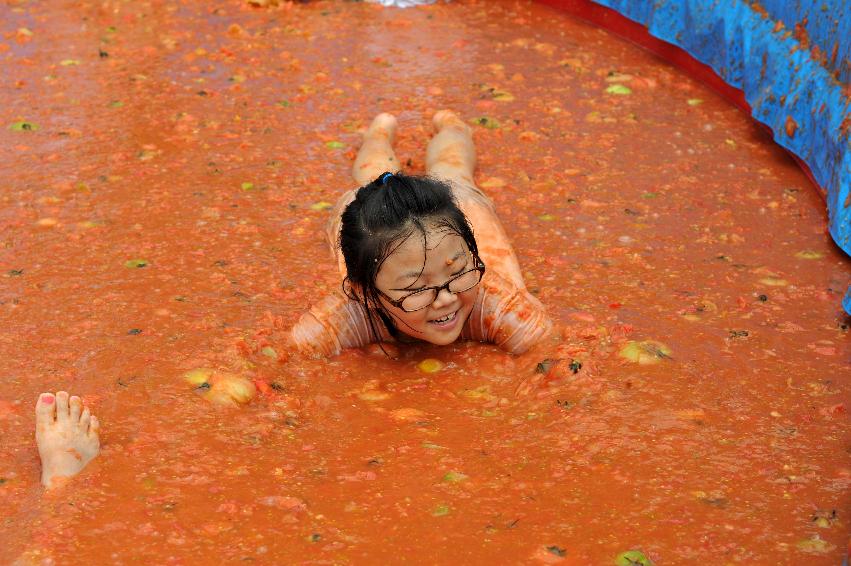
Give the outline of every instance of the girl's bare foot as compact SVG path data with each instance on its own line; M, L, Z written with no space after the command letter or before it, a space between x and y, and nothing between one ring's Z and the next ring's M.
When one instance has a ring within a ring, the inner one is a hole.
M82 403L80 398L59 390L55 395L48 393L41 393L36 405L36 441L42 465L42 484L49 489L57 486L59 478L69 478L80 472L99 452L98 421Z
M473 175L476 161L476 157L471 128L451 110L441 110L434 114L433 121L436 133L428 145L426 155L426 168L427 174L440 178L468 185L473 185Z
M379 113L373 120L370 125L365 134L365 138L370 137L384 137L391 145L395 140L395 136L398 125L397 119L394 115L387 113Z
M396 117L388 113L380 113L375 117L363 136L363 143L354 162L352 173L356 182L362 186L372 182L377 176L386 171L396 172L401 169L392 147L398 125Z
M471 130L470 126L460 119L456 113L447 109L437 111L433 117L433 122L436 132L440 132L447 127L453 127L461 131L461 132L469 134Z

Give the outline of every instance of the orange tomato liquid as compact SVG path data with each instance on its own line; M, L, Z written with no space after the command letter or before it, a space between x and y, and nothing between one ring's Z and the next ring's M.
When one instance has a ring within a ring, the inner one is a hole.
M657 564L838 564L849 540L849 324L839 305L851 268L826 234L824 203L793 162L746 116L662 61L599 30L532 2L466 1L407 10L329 1L257 9L241 1L106 2L5 3L0 9L1 100L0 313L0 562L72 564L350 563L611 564L620 552L637 549ZM349 351L333 360L278 360L286 330L309 303L340 285L322 233L330 203L351 184L349 172L361 129L379 111L394 112L401 120L397 153L409 171L422 172L432 112L449 106L476 123L478 183L492 196L533 291L564 330L518 358L484 344L402 347L396 361L375 350ZM101 455L61 493L42 495L31 408L39 392L61 389L82 395L103 424ZM258 398L239 409L213 407L180 376L198 366L243 373L261 384ZM660 341L671 351L645 366L618 356L629 341ZM550 374L535 373L539 361L562 358ZM429 357L444 363L434 374L416 367Z

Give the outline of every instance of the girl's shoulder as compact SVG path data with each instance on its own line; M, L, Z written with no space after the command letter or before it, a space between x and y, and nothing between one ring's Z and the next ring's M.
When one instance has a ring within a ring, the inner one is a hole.
M502 296L506 298L518 296L524 296L536 303L540 305L539 301L529 293L525 286L518 285L511 279L502 275L496 270L486 272L480 284L480 298L485 299L490 296Z
M473 311L467 321L463 335L467 339L491 342L512 353L522 353L549 331L552 324L544 305L524 287L518 285L496 272L486 274L482 280L480 290Z

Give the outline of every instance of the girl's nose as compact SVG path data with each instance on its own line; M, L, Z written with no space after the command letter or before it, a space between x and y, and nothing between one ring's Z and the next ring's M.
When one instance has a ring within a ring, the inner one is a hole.
M456 295L452 293L447 289L444 288L439 291L437 296L434 301L432 306L436 309L442 308L442 307L452 303L455 301Z

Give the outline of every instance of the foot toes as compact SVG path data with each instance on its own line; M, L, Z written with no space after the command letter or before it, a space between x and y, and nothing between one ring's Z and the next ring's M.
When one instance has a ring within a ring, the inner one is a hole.
M35 408L37 425L44 425L52 423L54 421L56 413L56 401L55 396L51 393L42 393L40 395Z
M82 403L81 398L75 395L70 397L69 402L69 408L70 422L75 424L79 422L80 417L82 410Z
M55 397L56 401L56 408L57 422L64 423L68 421L69 417L69 396L67 392L63 391L57 392Z
M90 425L91 417L90 411L88 407L84 407L81 413L79 421L79 426L80 430L87 433L89 429Z
M91 437L97 437L99 430L99 422L96 416L90 416L89 435Z

